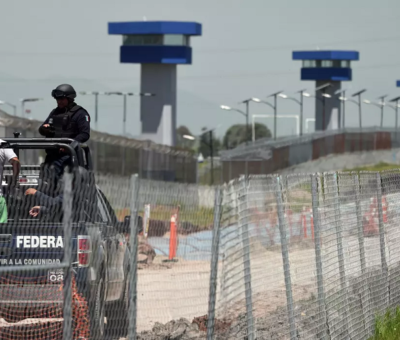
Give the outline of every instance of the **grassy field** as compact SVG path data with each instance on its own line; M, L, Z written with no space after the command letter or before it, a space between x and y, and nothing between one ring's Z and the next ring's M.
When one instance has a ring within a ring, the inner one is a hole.
M366 171L375 171L375 172L387 170L398 169L400 168L400 165L398 164L393 164L382 162L381 162L374 165L365 166L361 167L357 167L349 169L346 169L346 168L342 171L346 172L355 171L355 172Z
M400 339L400 309L398 306L397 309L393 311L387 311L385 315L380 317L377 317L375 323L375 334L368 340L396 340Z
M202 229L208 229L213 223L213 216L214 210L211 208L203 208L205 207L197 209L181 209L179 212L179 218L180 222L188 222ZM156 220L169 221L173 212L170 208L166 209L165 207L160 206L158 207L152 207L150 214L150 218ZM122 221L125 216L130 215L129 209L116 210L117 218ZM143 211L139 211L139 215L143 216Z
M361 172L365 171L376 172L391 170L396 170L400 169L400 165L398 164L394 164L382 162L381 162L374 165L370 165L366 166L350 168L350 169L344 168L346 169L341 170L341 172ZM311 193L311 184L309 183L304 183L306 184L302 184L301 188L296 190L301 190L300 189L305 191ZM322 179L321 177L322 191L324 190L324 184ZM299 200L299 204L304 203ZM304 201L306 201L307 204L308 198ZM293 191L297 189L295 189L291 191Z

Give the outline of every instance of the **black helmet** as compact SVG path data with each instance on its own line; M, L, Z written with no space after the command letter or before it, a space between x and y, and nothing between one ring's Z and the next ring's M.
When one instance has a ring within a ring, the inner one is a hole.
M76 97L76 92L74 88L71 85L67 84L61 84L55 89L51 92L52 97L57 98L65 97L71 99L77 98Z

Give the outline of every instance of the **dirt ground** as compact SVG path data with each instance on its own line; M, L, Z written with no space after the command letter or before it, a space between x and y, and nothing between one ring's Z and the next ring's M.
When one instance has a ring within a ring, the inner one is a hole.
M280 336L288 331L286 306L287 302L283 261L279 245L266 250L257 239L251 239L251 272L249 276L244 275L242 248L226 250L220 262L218 276L216 317L222 320L230 320L234 323L245 323L246 306L245 291L245 280L252 290L252 309L256 327L260 335L278 332ZM186 262L180 259L177 263L162 263L165 258L157 256L153 266L139 270L138 291L138 332L151 330L156 322L165 324L173 320L184 318L191 322L196 318L207 314L208 305L210 262ZM303 242L289 245L289 265L292 287L295 314L303 325L303 335L309 331L313 334L314 320L319 316L315 300L317 293L315 250L312 242ZM340 285L336 233L324 234L322 249L325 293L327 297L337 298L334 293ZM343 242L345 273L348 278L357 276L361 274L358 237L354 235L344 235ZM365 241L366 268L380 266L379 237L367 237ZM396 247L400 234L397 229L389 226L386 231L388 265L390 266L400 258L400 252ZM242 332L246 326L238 326Z
M165 323L169 321L184 317L191 320L197 316L207 314L209 277L210 267L209 262L186 262L179 259L178 262L168 263L162 263L166 258L161 256L157 256L154 261L153 265L138 271L138 299L137 326L138 332L151 329L156 322Z
M150 267L139 270L138 289L138 318L137 322L138 332L151 329L155 322L164 323L181 318L185 318L191 321L196 317L207 314L208 305L210 262L179 261L175 263L162 263L165 258L157 256L154 264ZM273 311L280 305L284 305L286 301L285 289L281 255L280 251L265 251L261 245L254 245L258 251L252 251L251 272L251 279L253 294L253 302L254 316L257 317ZM244 281L242 257L235 253L230 261L225 261L224 270L221 262L219 268L219 282L217 290L217 314L227 318L225 307L230 306L229 317L235 318L244 311ZM294 295L296 299L308 299L314 290L313 281L314 274L309 262L313 260L314 249L296 250L291 261L293 276L292 276ZM221 296L221 287L224 292Z

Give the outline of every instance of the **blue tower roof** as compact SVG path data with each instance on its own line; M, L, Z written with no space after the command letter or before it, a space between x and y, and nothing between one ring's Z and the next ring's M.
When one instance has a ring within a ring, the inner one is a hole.
M359 51L352 51L330 50L316 50L314 51L293 51L292 58L294 60L359 60Z
M396 84L398 88L399 86L400 88L400 80L398 80Z
M293 51L292 56L293 60L302 60L303 64L301 70L301 80L312 80L319 81L323 80L338 81L350 81L352 78L352 70L350 66L352 60L359 60L359 51L328 50L315 50L313 51Z
M108 23L108 31L110 35L121 35L123 39L122 45L120 48L120 59L121 63L160 64L192 64L192 49L190 45L191 36L199 36L202 32L202 25L195 22L165 21L138 21L136 22L112 22Z
M108 23L108 33L111 35L132 35L155 34L159 35L170 34L174 34L189 35L198 36L202 34L202 25L198 23L194 22L168 21L137 21L135 22L112 22Z

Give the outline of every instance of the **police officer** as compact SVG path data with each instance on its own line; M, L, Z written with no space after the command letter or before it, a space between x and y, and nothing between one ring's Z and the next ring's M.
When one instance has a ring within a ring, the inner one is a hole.
M51 138L70 138L79 143L84 143L90 139L90 115L85 109L75 103L76 93L75 89L70 84L62 84L52 91L51 95L57 102L57 107L52 111L48 117L40 127L38 132L43 136ZM46 150L47 154L45 161L45 165L53 165L57 179L60 178L64 170L65 166L69 165L70 157L63 149L58 150Z

